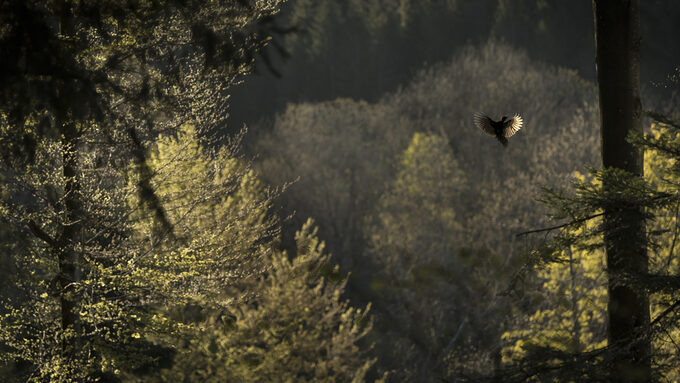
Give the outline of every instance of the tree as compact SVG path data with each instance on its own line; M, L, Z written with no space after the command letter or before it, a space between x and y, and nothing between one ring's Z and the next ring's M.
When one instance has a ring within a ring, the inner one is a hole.
M515 375L506 371L503 377L509 381L524 381L536 378L543 380L567 381L588 379L595 380L608 379L601 369L594 369L587 363L575 363L566 368L553 368L569 358L600 350L607 346L607 310L607 284L604 252L597 247L598 237L576 244L570 243L555 249L554 261L538 269L535 278L539 288L531 294L532 311L518 317L504 334L503 363L507 366L520 366L521 373ZM586 237L585 233L594 228L596 222L590 222L584 227L576 229L570 235ZM580 182L586 182L586 177L578 173L577 178Z
M602 218L605 206L644 206L650 257L650 273L633 275L624 281L636 289L649 292L652 313L654 318L649 326L639 329L635 336L649 340L651 347L650 360L654 380L677 380L679 352L676 346L680 332L677 325L678 289L678 262L674 255L678 240L680 224L678 220L678 170L674 164L677 159L677 128L652 123L650 135L635 138L634 142L645 149L645 181L619 170L591 171L591 177L577 176L571 192L549 191L544 200L555 209L556 217L569 218L568 223L554 227L561 231L542 248L534 249L531 258L533 265L541 267L537 276L541 287L534 311L529 313L524 321L516 321L513 330L505 333L506 346L504 353L506 368L503 378L508 381L525 381L529 379L576 379L609 380L621 359L630 355L630 349L617 344L610 343L606 336L607 306L607 287L612 279L605 264L602 239L606 228ZM609 190L603 187L603 178L608 178Z
M593 5L595 20L595 42L597 54L597 73L601 116L602 164L604 168L621 169L639 177L643 176L643 157L640 150L626 140L629 134L642 132L642 113L640 97L640 60L640 26L638 1L594 0ZM648 262L644 215L641 206L628 206L614 205L604 209L604 241L609 276L608 335L610 344L631 347L628 355L622 355L616 363L615 378L627 381L650 381L650 344L648 340L636 338L636 333L649 324L649 302L645 292L621 281L635 274L645 274L648 269ZM606 189L614 187L605 182L602 186ZM608 177L604 181L613 179Z
M149 181L173 226L172 235L180 240L171 240L154 218L154 211L141 204L139 194L128 193L128 205L131 212L133 236L142 245L133 259L135 269L132 273L141 285L147 285L159 300L153 303L168 307L194 305L202 306L205 310L225 308L251 294L252 285L268 268L268 260L279 234L278 220L273 217L270 211L273 192L264 186L244 160L239 158L235 151L238 140L229 146L220 147L201 137L195 126L185 123L175 135L160 135L150 149L146 164L153 175ZM132 164L128 184L129 190L134 191L139 179L138 165Z
M130 159L137 161L139 201L150 208L163 233L171 236L174 230L150 183L151 174L146 163L145 145L161 131L173 131L187 121L200 121L202 126L216 126L224 119L224 90L252 68L253 52L264 45L271 34L266 32L279 2L223 1L219 2L65 1L5 1L0 6L2 64L0 68L0 110L3 187L7 192L2 207L14 229L11 247L15 260L27 274L22 281L20 298L13 300L3 324L3 342L11 347L10 358L25 361L31 374L54 380L95 378L117 372L108 361L145 347L134 327L123 325L132 318L122 314L130 304L139 310L141 295L120 296L117 283L129 257L128 226L122 170ZM131 364L139 367L147 359L130 357Z
M367 219L368 248L366 255L376 263L376 271L371 277L372 294L376 315L377 348L381 356L381 364L394 371L393 377L398 380L434 381L438 379L452 379L473 372L492 369L500 340L501 317L502 306L495 295L503 278L503 262L499 255L471 249L466 242L465 232L457 213L462 205L462 201L471 186L447 140L441 136L429 133L415 133L409 145L400 156L396 174Z
M343 99L313 105L309 104L291 105L277 120L275 129L258 143L257 149L263 156L258 166L265 180L274 185L292 183L283 195L289 213L296 210L295 227L302 225L305 217L313 217L318 225L322 237L326 239L329 249L343 269L349 270L362 259L360 255L365 244L363 236L364 214L377 200L384 185L391 176L391 162L405 146L409 138L405 121L401 120L394 109L385 105L375 105Z
M262 137L256 148L259 155L257 168L271 184L293 183L281 197L287 212L314 218L333 255L352 276L348 284L348 296L355 302L373 302L375 317L375 343L376 368L413 373L417 370L432 378L492 370L493 365L500 367L501 336L517 314L510 310L509 300L498 296L506 280L524 260L519 255L526 241L513 241L512 233L547 220L530 196L539 194L541 184L562 184L584 163L594 165L597 160L595 88L572 71L550 67L531 61L526 54L507 45L491 41L481 47L467 47L448 61L422 70L410 84L374 103L341 99L314 104L308 103L291 105L276 119L272 133ZM517 110L531 117L530 126L509 153L502 153L473 130L470 111L480 108L485 111ZM408 302L413 312L432 310L433 316L416 314L399 305ZM436 236L432 228L444 234L456 227L455 234ZM404 320L382 320L396 314ZM408 148L411 161L403 163ZM401 339L399 343L388 343L385 339ZM290 249L295 245L289 240L283 243ZM466 314L471 314L457 335ZM412 141L418 131L418 146Z
M341 277L337 265L333 268L310 220L296 235L296 249L292 256L278 250L279 224L271 213L271 202L275 194L264 187L244 161L236 157L229 147L212 152L191 125L185 125L176 136L161 136L150 152L148 164L154 175L150 182L182 242L154 239L153 211L134 210L139 205L133 193L129 202L130 209L135 212L134 235L142 242L159 242L153 248L137 253L133 259L135 266L129 276L134 286L145 293L145 307L150 313L140 317L148 324L139 337L176 351L172 366L154 371L148 379L167 381L284 381L295 380L362 381L374 361L364 356L367 349L359 342L372 330L368 310L356 309L341 299L346 281Z
M676 249L680 235L679 206L677 199L680 176L674 164L677 160L678 131L680 124L669 124L668 118L660 118L666 122L653 122L649 133L641 141L639 137L635 142L645 148L645 178L660 192L673 196L664 206L656 211L654 219L648 223L650 232L657 233L652 239L650 258L650 275L665 283L654 283L655 278L651 278L647 288L654 293L650 295L651 311L653 320L651 324L652 342L652 364L655 368L656 375L671 381L680 379L680 351L677 347L680 336L677 307L680 297L677 284L672 283L680 273L680 264L676 255Z
M6 349L0 360L7 369L6 377L23 376L33 380L84 381L129 379L209 381L273 379L296 380L363 381L374 360L365 356L368 347L361 342L372 328L368 310L354 309L342 297L346 281L330 261L310 222L296 235L297 248L292 256L278 250L280 225L271 212L272 191L264 187L244 160L236 157L232 147L215 148L192 124L184 124L176 134L161 134L150 148L146 164L152 176L148 181L172 225L172 236L164 233L152 207L139 203L137 162L128 163L127 178L124 171L101 169L83 183L89 213L98 220L88 231L80 262L80 277L72 289L78 297L78 333L66 335L58 320L60 308L48 279L58 273L58 266L38 241L9 241L4 248L19 253L14 259L19 275L16 289L25 295L7 301L8 312L0 316L0 341ZM76 338L76 359L65 357L59 341L68 336ZM52 151L37 150L35 167L46 172ZM58 169L38 176L28 172L36 183L59 179ZM49 210L36 217L50 217Z
M331 266L329 255L323 253L323 243L319 241L310 219L296 234L296 255L291 257L284 252L276 252L270 259L271 269L253 286L254 298L231 306L228 315L208 317L178 348L180 353L178 362L169 370L162 373L162 381L185 380L207 382L242 381L252 382L287 381L314 382L362 382L375 360L366 357L367 348L361 345L361 340L371 331L370 306L364 310L352 308L342 297L346 280L341 277L338 268Z
M369 216L366 232L368 239L367 257L376 262L376 272L372 277L372 292L377 314L377 329L383 331L377 342L383 355L382 362L395 370L395 379L429 381L446 369L444 359L447 355L447 343L455 336L458 329L465 327L468 320L463 309L465 294L460 287L464 270L463 262L457 255L462 236L462 228L457 219L455 205L467 183L445 138L431 134L415 133L408 147L399 158L396 176L382 195Z
M567 255L574 248L595 260L603 249L606 256L607 298L607 343L603 348L591 343L591 351L573 351L568 341L551 339L538 341L537 351L506 371L506 381L549 378L564 371L577 372L574 378L600 380L631 381L673 380L677 374L677 328L678 286L677 271L670 254L674 252L677 235L677 169L673 164L677 157L676 144L677 130L660 131L652 125L652 135L642 136L642 113L639 91L639 25L638 2L594 1L598 79L600 100L603 170L590 170L591 180L574 182L570 191L548 190L542 200L553 208L553 217L569 221L560 225L523 234L561 230L551 240L530 253L530 265L537 266L554 263L550 268L561 269ZM585 330L579 321L571 320L571 329L554 316L546 325L559 331ZM675 129L679 126L666 116L647 112L650 117ZM648 150L645 154L653 163L644 165L653 175L644 179L642 149ZM536 339L526 333L519 343L532 344ZM594 298L602 296L597 287L585 293ZM655 317L650 321L650 300ZM599 310L596 303L589 310Z
M413 272L420 265L442 262L459 245L462 228L456 218L455 207L467 183L445 138L429 134L415 133L408 147L401 156L397 173L394 181L379 200L370 231L371 246L388 273L402 279Z

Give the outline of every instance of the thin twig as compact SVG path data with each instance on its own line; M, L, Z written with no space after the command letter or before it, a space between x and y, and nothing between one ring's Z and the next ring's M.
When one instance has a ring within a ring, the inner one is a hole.
M680 129L680 122L678 121L673 120L665 115L660 113L648 110L644 110L644 114L656 121L662 124L664 124L673 127L677 129Z
M587 221L594 218L601 216L605 214L604 212L592 215L576 220L559 225L546 228L532 230L519 233L515 235L517 237L530 234L550 231L566 227Z
M656 317L650 324L650 326L652 326L659 322L660 320L678 307L680 306L680 300L678 300Z

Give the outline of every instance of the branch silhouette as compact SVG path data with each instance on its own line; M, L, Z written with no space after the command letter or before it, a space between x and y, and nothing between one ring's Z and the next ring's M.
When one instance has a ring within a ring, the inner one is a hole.
M584 222L597 217L602 216L605 214L604 212L592 215L579 219L559 225L554 226L540 229L531 230L519 233L514 236L518 237L525 235L551 231Z

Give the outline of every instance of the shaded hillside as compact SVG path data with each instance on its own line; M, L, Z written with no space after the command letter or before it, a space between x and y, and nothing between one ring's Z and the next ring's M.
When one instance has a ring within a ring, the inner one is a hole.
M351 273L350 296L359 301L376 301L378 328L404 340L394 356L382 358L388 366L422 366L413 371L402 371L404 377L429 376L426 372L446 367L438 362L441 352L455 352L445 334L456 331L455 316L444 314L428 322L417 319L418 308L403 308L404 301L431 302L445 297L450 310L484 313L503 303L492 298L519 259L513 256L527 243L515 243L514 233L545 223L544 212L534 201L542 186L561 184L585 164L597 164L597 118L593 86L572 71L533 62L527 55L504 44L491 42L479 47L464 47L451 60L422 71L408 85L374 103L344 99L320 103L291 104L275 121L273 131L261 139L255 148L260 158L256 165L265 179L275 185L294 181L281 198L285 215L294 214L291 228L310 215L319 223L320 233L343 269ZM512 139L507 150L472 125L472 113L479 110L493 115L519 113L525 116L525 128ZM502 315L491 322L480 322L466 327L456 346L471 346L481 341L491 344L499 342ZM434 151L417 143L419 133L428 134L441 156L406 154L415 150ZM423 174L443 166L454 166L440 174L458 174L455 179L442 179L432 184ZM410 286L435 283L430 279L448 281L441 289L403 289L403 282ZM427 224L440 229L434 237L408 237ZM475 270L480 264L495 264L498 274L476 275ZM390 229L404 238L404 248L390 239ZM439 337L424 342L424 333L437 333ZM488 305L472 305L484 296L488 299ZM403 178L414 165L415 178ZM390 310L391 301L398 302L399 311ZM386 239L391 255L383 257ZM418 257L413 259L408 248L417 249ZM433 211L424 209L430 202L438 207ZM411 330L391 328L397 322ZM435 144L439 139L446 143L445 150ZM391 320L395 314L403 317L398 321ZM389 228L392 221L401 228ZM450 363L461 362L454 355ZM460 297L452 300L451 293Z

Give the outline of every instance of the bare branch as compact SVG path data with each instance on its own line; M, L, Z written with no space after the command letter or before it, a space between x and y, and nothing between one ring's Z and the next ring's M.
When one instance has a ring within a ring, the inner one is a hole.
M646 110L645 109L644 114L654 120L662 124L667 125L673 127L677 129L680 129L680 122L671 119L665 115L657 112Z
M579 219L559 225L546 228L532 230L519 233L514 236L519 237L525 235L536 233L547 232L558 229L570 226L584 222L592 219L598 217L602 216L606 213L602 212L597 214L592 215Z
M32 233L38 238L42 240L48 244L52 246L57 246L57 241L40 228L33 220L28 221L28 226Z
M680 306L680 300L678 300L660 314L650 323L650 327L653 326L670 313Z

